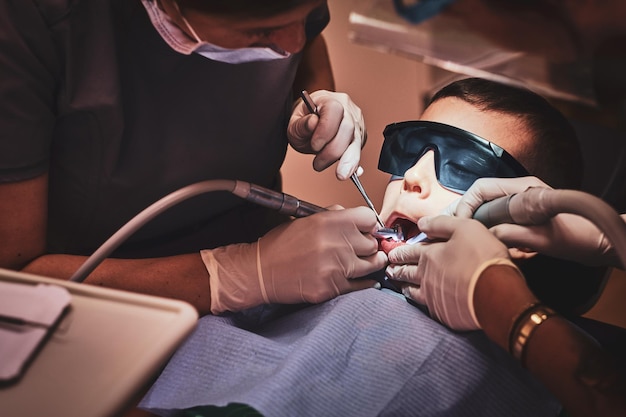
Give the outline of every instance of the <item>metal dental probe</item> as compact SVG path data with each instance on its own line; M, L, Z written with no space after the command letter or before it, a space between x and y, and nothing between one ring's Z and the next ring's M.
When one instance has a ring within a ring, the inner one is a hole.
M376 217L377 221L382 228L386 228L385 227L384 223L377 212L373 204L366 193L355 171L350 178L357 188L361 194L369 208L373 211Z
M358 177L356 172L350 176L352 181L364 199L367 205L374 213L376 217L377 221L382 228L385 228L384 222L383 222L369 197L368 196ZM310 113L318 115L317 107L306 90L301 91L301 96L305 105Z

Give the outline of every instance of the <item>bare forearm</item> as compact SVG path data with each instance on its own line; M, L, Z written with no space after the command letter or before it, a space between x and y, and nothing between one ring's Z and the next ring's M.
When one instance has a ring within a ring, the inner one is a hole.
M609 359L595 342L575 326L560 316L553 316L537 327L528 340L526 347L526 366L562 403L573 416L626 416L626 393L624 383L626 377L610 364ZM525 284L523 279L507 267L495 266L486 270L478 281L474 296L474 303L478 320L488 337L505 349L509 351L509 336L513 322L526 307L537 301Z
M193 305L201 315L208 314L210 310L210 295L208 274L199 253L160 258L138 259L106 259L88 276L84 282L89 284L158 296L183 300ZM68 280L87 258L82 256L64 255L43 255L22 269L26 272Z
M294 97L299 97L300 91L304 90L311 91L324 90L335 91L335 86L334 79L325 40L320 34L308 43L303 51L303 56L297 72L293 87Z

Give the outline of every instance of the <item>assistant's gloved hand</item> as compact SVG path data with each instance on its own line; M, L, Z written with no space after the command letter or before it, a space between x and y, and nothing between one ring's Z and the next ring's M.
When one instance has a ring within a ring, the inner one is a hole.
M589 265L605 265L620 266L619 260L611 244L603 233L591 222L580 216L564 213L553 217L547 224L532 226L524 226L512 224L503 224L494 226L490 230L502 241L510 247L523 248L558 258L575 261ZM524 177L520 178L482 178L476 181L464 195L454 204L445 211L455 216L469 218L482 203L504 196L522 192L531 187L551 188L536 177ZM626 216L622 214L622 218L626 220Z
M367 140L367 133L363 116L361 110L351 99L347 94L320 90L309 94L317 106L319 116L310 113L301 99L297 101L290 119L287 132L289 141L292 147L299 152L309 154L316 154L312 165L316 171L322 171L339 160L336 170L337 179L344 180L350 177L358 168L361 150Z
M390 279L405 282L402 286L404 295L418 303L427 306L432 317L453 329L460 330L472 330L480 328L474 309L473 298L476 282L485 269L493 265L507 265L519 271L511 261L506 247L476 220L455 218L450 216L424 217L417 222L421 231L426 233L432 242L400 246L391 250L388 254L390 264L387 268L386 272Z
M493 200L500 197L523 192L531 187L535 187L552 188L536 177L528 176L529 177L507 178L480 178L474 182L461 198L453 203L445 210L445 214L453 215L458 217L471 218L476 209L485 202Z
M211 310L214 315L227 311L237 311L267 303L291 304L296 303L319 303L348 292L375 286L375 281L351 279L361 277L384 268L387 262L386 254L378 251L376 239L368 233L375 228L376 220L373 212L364 206L350 209L325 211L278 226L254 243L231 245L211 250L200 251L203 261L210 275Z

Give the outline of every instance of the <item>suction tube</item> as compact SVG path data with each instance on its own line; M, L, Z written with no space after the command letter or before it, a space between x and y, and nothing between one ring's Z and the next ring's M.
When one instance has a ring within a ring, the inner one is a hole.
M608 204L599 198L585 192L573 190L558 190L540 187L531 187L524 192L499 198L481 205L476 211L473 217L488 227L503 223L512 223L522 225L541 225L560 213L568 213L582 216L596 225L606 236L613 246L622 266L626 268L626 224L617 212Z
M228 191L244 199L295 217L304 217L325 210L324 208L299 200L295 197L243 181L231 180L207 180L184 187L160 199L142 211L130 220L100 246L79 268L71 277L69 281L81 282L107 257L134 233L149 221L166 210L187 199L205 193L217 191Z
M514 223L522 225L540 225L560 213L569 213L583 216L595 224L607 237L613 245L622 265L626 267L626 225L619 215L604 201L587 193L571 190L558 190L536 187L521 193L500 198L484 204L476 210L474 217L488 227L503 223ZM106 258L130 236L149 221L166 210L183 201L203 193L218 191L228 191L244 199L295 217L304 217L326 209L300 200L295 197L243 181L229 180L207 180L184 187L162 198L139 213L123 226L98 248L81 266L69 280L80 283Z

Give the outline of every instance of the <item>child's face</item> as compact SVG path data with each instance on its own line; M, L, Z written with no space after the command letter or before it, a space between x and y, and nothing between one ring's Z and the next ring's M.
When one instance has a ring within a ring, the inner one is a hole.
M380 215L387 227L398 224L402 226L407 238L419 233L414 224L423 216L438 214L461 195L442 187L436 177L434 151L429 151L405 172L404 179L391 181L386 188ZM502 147L515 157L521 154L522 150L530 144L531 138L520 121L515 116L488 111L481 111L464 101L456 98L445 98L437 101L427 108L420 119L447 124L469 131Z

